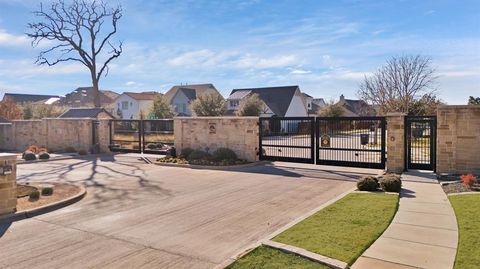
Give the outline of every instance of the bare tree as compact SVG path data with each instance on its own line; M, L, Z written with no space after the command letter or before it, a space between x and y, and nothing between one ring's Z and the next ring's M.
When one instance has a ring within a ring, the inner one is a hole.
M431 59L427 57L417 55L415 56L409 56L393 57L370 77L365 76L363 83L361 83L358 92L358 96L366 102L379 107L382 113L393 112L400 112L409 113L413 103L424 96L435 96L435 92L434 85L437 78L435 71L431 66Z
M94 107L100 107L99 82L102 75L107 75L109 70L108 66L110 62L121 55L122 51L122 42L120 41L116 46L112 44L110 40L117 32L117 24L122 15L122 9L120 5L113 8L108 7L106 3L102 1L90 0L73 0L71 4L67 4L62 0L56 0L48 8L44 8L43 4L40 4L40 10L32 12L39 20L39 22L29 23L28 28L32 31L26 34L32 39L32 46L36 47L41 41L51 41L54 45L48 49L41 51L36 61L37 64L52 66L62 62L76 61L81 63L87 67L90 73L94 94ZM108 30L104 24L109 20L111 24ZM105 51L107 47L111 50Z

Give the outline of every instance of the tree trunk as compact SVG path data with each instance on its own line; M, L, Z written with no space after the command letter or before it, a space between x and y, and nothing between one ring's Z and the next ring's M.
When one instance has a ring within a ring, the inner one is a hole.
M93 94L94 98L94 107L99 108L97 107L101 107L100 98L99 86L98 80L95 75L92 75Z

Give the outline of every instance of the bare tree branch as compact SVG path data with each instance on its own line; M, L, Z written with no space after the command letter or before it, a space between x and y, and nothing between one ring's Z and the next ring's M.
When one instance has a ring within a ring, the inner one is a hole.
M410 113L411 107L420 100L427 102L432 105L438 104L438 100L435 97L435 90L434 86L437 78L435 71L431 66L431 59L427 57L418 55L414 56L409 56L393 57L387 61L385 65L378 70L370 77L365 76L364 81L361 83L357 94L362 99L368 103L379 106L382 113L395 112L399 112Z
M121 41L116 47L111 43L111 39L117 32L118 22L122 16L122 9L120 5L111 9L103 0L74 0L67 5L63 0L56 0L47 8L41 3L38 10L33 12L39 21L27 24L30 32L26 35L32 39L31 46L36 47L41 43L45 41L50 41L56 43L48 49L42 50L37 57L36 63L40 65L45 65L52 66L62 62L67 62L72 61L79 62L86 66L89 70L95 95L95 106L100 107L98 84L102 74L108 75L108 66L111 61L119 57L123 51ZM104 29L104 25L107 20L111 20L111 26ZM105 44L109 44L111 51L104 51Z

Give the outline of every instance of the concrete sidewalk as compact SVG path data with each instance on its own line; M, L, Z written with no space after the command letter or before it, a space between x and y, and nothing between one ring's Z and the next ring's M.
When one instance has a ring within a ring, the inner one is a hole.
M429 183L435 180L435 175L431 173L408 172L403 174L403 188L400 196L399 209L391 224L376 242L353 264L352 268L356 269L379 268L453 268L457 249L458 233L456 217L446 195L439 184Z

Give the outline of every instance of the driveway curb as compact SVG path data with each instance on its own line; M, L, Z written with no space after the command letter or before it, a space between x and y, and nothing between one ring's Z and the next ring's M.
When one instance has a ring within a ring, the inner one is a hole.
M263 165L272 163L269 161L258 161L256 162L250 163L237 165L219 166L200 165L182 164L167 163L153 162L153 164L160 166L170 167L185 168L196 169L217 170L228 170L245 168Z
M43 214L59 209L72 204L81 200L86 194L86 190L83 186L75 185L80 188L80 192L74 196L49 204L36 208L17 212L8 214L0 217L0 222L12 222L34 217Z
M68 156L64 156L56 158L46 159L45 160L39 159L34 160L30 161L21 160L17 160L17 165L28 164L30 164L44 162L56 161L74 159L82 159L86 157L92 157L109 156L113 156L121 153L104 153L102 154L94 154L82 155Z

